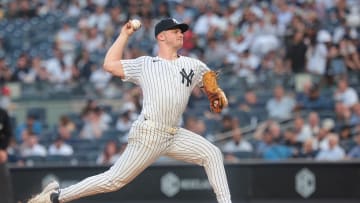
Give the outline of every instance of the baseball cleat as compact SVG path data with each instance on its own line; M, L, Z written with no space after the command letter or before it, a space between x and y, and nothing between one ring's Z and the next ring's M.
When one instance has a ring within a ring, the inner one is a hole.
M58 193L59 187L59 183L56 181L52 181L45 187L41 193L35 196L28 201L28 203L52 203L50 196L53 193Z

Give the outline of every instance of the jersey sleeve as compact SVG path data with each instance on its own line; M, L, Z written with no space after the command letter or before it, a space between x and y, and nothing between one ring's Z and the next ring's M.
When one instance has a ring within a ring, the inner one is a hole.
M125 77L124 77L123 81L132 82L136 84L140 83L139 82L143 66L144 66L144 57L140 57L133 59L129 59L121 60Z

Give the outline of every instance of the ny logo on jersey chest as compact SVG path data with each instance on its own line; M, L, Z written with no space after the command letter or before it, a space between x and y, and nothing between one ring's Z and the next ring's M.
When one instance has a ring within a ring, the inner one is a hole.
M194 71L191 69L189 73L187 74L184 68L183 68L180 73L182 77L182 82L184 85L186 80L186 85L187 87L191 85L193 76L194 76Z

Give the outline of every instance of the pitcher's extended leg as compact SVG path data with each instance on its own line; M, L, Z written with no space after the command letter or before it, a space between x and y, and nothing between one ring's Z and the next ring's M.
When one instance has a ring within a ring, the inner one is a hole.
M230 193L229 189L223 161L223 156L219 148L214 145L204 138L199 135L185 129L180 129L178 133L175 136L173 142L169 148L166 155L175 159L197 164L203 166L204 166L206 172L210 183L212 186L217 197L218 203L231 203Z
M79 198L96 194L109 192L118 190L119 189L127 184L131 181L158 158L161 150L156 147L150 148L145 144L137 141L133 142L129 141L129 143L123 154L109 170L103 173L87 178L82 181L78 183L63 189L61 189L59 199L60 202L68 202Z

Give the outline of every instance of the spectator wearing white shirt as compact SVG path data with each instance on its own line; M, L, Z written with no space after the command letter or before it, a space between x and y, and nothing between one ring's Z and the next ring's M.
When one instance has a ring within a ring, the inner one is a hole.
M99 4L96 8L95 13L91 14L89 17L88 22L88 26L91 27L95 27L102 32L108 27L106 26L110 26L111 20L110 15L106 13L104 7L100 5Z
M66 22L64 22L61 29L57 32L55 37L56 43L60 50L65 54L73 54L73 51L74 53L76 47L75 46L77 41L76 36L77 33L75 29L71 28L71 26Z
M110 74L102 69L103 68L99 68L96 66L91 67L96 70L92 70L92 72L90 76L90 81L94 86L97 92L97 93L101 94L105 91L103 91L107 86L111 78L111 74Z
M345 106L350 108L359 101L358 95L354 88L350 87L349 86L347 79L343 78L338 81L336 90L334 94L334 100L340 102L342 102Z
M293 110L295 106L295 102L293 98L285 95L284 87L280 86L276 86L274 89L273 93L273 97L269 100L267 101L266 105L266 109L270 118L283 119L290 118Z
M45 147L42 145L38 143L38 139L37 136L31 133L30 134L26 139L25 139L23 144L20 147L20 153L22 157L36 156L40 156L44 157L47 155L47 151Z
M226 143L225 144L223 147L223 151L229 153L243 151L251 152L253 149L252 145L247 141L243 139L242 133L240 128L236 128L231 132L232 136L232 140Z
M92 27L88 29L87 37L84 40L83 38L82 44L86 50L90 53L92 53L97 50L100 49L102 49L104 45L104 36L97 31L99 30L95 27Z
M313 136L314 136L319 132L320 126L320 120L319 116L317 112L314 111L309 113L307 119L307 124L306 122L305 126L310 129L312 137Z
M129 111L127 111L125 112L118 117L116 124L116 129L122 132L128 132L130 129L132 125L133 120L130 118L130 114L131 112Z
M341 160L345 158L345 153L344 149L339 146L339 139L337 135L335 134L331 134L329 135L328 136L329 143L329 147L330 148L321 150L317 156L316 157L317 160L321 160L334 161Z
M297 115L294 120L294 131L296 135L296 140L302 143L303 142L308 139L311 139L312 137L312 133L310 128L309 127L309 126L304 125L304 119L299 115Z
M73 155L73 151L74 153L72 146L69 145L65 143L63 139L61 137L57 137L53 144L50 145L48 150L48 154L50 155L54 155L67 156Z
M253 152L253 147L249 142L244 139L243 138L242 133L240 128L236 128L231 131L232 139L223 145L222 150L224 152L225 156L225 161L232 162L236 162L239 158L243 158L242 157L238 157L237 153L242 152Z
M255 70L259 67L260 63L260 61L258 57L251 53L249 49L246 49L240 56L237 64L234 65L234 69L238 76L241 77L249 77L254 76L254 74Z
M306 67L307 71L313 74L318 75L324 75L326 70L326 64L328 52L327 48L325 43L331 42L331 35L326 31L322 30L318 32L317 38L317 42L307 48L306 55L307 62Z
M205 13L202 14L196 21L194 27L194 33L201 36L205 36L211 31L217 28L218 24L218 23L220 20L219 16L215 13L211 7L212 6L208 6L206 9Z

